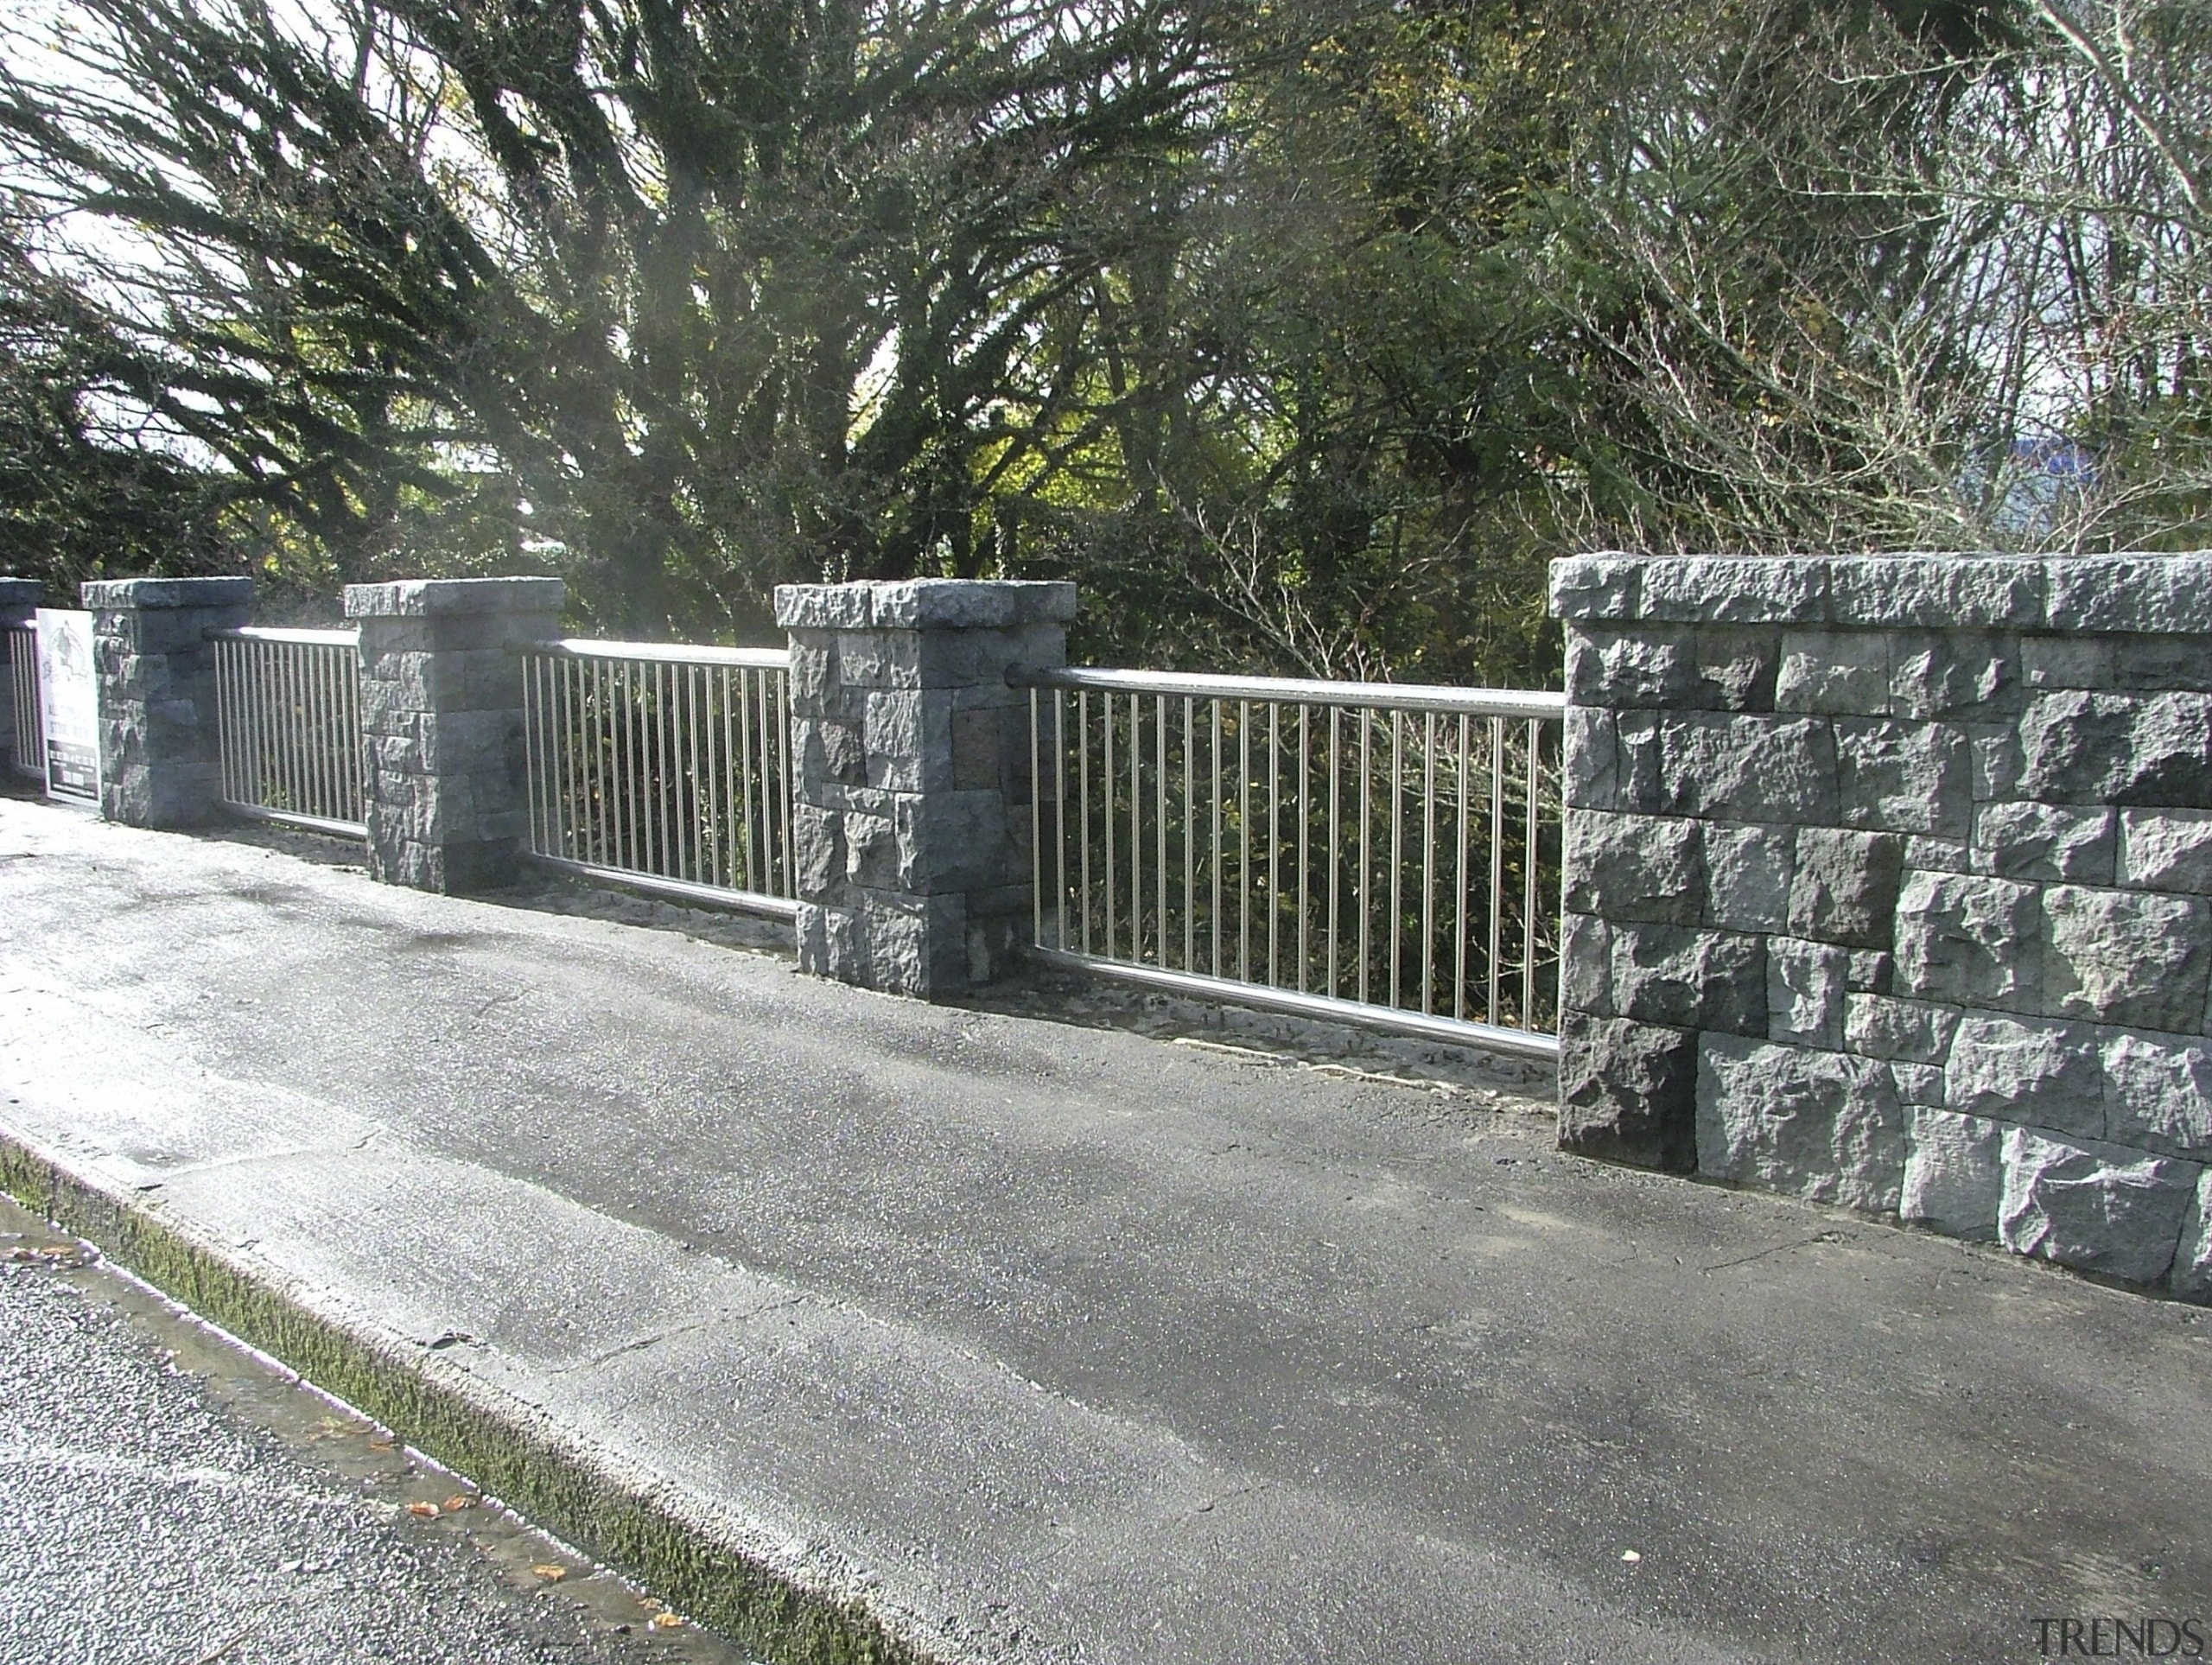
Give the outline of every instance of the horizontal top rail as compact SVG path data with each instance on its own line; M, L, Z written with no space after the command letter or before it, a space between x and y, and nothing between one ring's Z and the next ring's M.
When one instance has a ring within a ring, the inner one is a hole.
M207 631L206 639L269 642L282 644L347 647L358 645L358 632L353 629L309 629L258 626L244 626Z
M1018 669L1008 671L1008 682L1017 686L1248 700L1256 702L1452 713L1524 720L1564 718L1567 699L1563 693L1533 690L1459 688L1443 685L1338 682L1092 668Z
M768 670L788 670L790 658L787 648L737 648L701 645L630 642L580 639L564 639L530 644L523 651L557 658L648 661L690 664L713 664Z

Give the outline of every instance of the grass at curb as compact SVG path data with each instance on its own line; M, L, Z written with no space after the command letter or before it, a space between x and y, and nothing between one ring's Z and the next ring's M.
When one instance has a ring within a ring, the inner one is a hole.
M626 1476L519 1412L378 1340L312 1312L270 1281L191 1239L150 1211L73 1172L0 1127L0 1191L89 1242L156 1288L375 1419L414 1447L469 1478L529 1519L649 1588L661 1599L776 1665L929 1665L930 1656L891 1634L866 1610L804 1590L775 1570L733 1548L655 1497L644 1477Z

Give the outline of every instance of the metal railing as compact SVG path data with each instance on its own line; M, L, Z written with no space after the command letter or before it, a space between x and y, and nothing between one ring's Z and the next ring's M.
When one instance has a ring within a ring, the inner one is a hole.
M1544 1058L1557 1056L1560 734L1566 702L1559 694L1071 669L1020 674L1031 690L1037 956L1046 962L1168 990Z
M346 836L365 837L358 640L353 631L243 627L211 632L215 654L221 802L242 816Z
M31 625L10 626L7 632L13 719L11 763L16 772L42 780L45 777L45 744L36 628Z
M566 639L533 645L524 655L531 855L543 865L688 900L703 900L788 919L797 913L791 853L787 651Z

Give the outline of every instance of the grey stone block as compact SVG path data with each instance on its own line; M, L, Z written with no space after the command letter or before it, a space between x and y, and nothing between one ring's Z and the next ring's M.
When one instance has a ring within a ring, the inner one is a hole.
M2103 690L2118 686L2115 654L2119 644L2113 638L2077 635L2028 634L2020 639L2022 680L2033 690L2076 689Z
M1611 1004L1616 1015L1651 1023L1745 1035L1763 1034L1766 1021L1765 939L1760 937L1671 925L1613 923L1609 925Z
M1669 708L1692 704L1698 681L1694 632L1687 626L1645 626L1618 631L1594 626L1570 632L1567 643L1565 690L1572 703L1611 709Z
M1600 915L1609 919L1689 925L1696 923L1703 908L1705 876L1699 823L1690 819L1615 814L1568 809L1565 815L1564 905L1569 911Z
M1878 631L1787 631L1781 639L1780 662L1772 704L1777 712L1885 715L1892 709L1889 639Z
M2052 1014L2172 1032L2193 1031L2202 1022L2212 964L2212 903L2197 897L2058 886L2044 893L2043 1003Z
M2212 808L2212 695L2167 691L2143 698L2134 713L2129 733L2128 766L2114 796L2121 804Z
M2040 696L2030 702L2021 724L2022 767L2018 788L2025 798L2050 803L2107 804L2126 778L2137 701L2132 696L2069 689Z
M1828 562L1821 557L1758 557L1710 556L1649 558L1641 572L1640 615L1650 620L1768 625L1821 622L1827 618Z
M1706 887L1705 922L1728 930L1767 932L1785 930L1795 865L1795 829L1786 826L1763 826L1707 821L1703 825L1702 842Z
M2034 558L1940 553L1834 556L1828 561L1829 618L1837 624L1869 627L1982 630L2032 627L2043 622L2047 578L2044 564Z
M1903 1113L1886 1064L1849 1055L1706 1034L1700 1040L1697 1095L1698 1171L1709 1177L1868 1211L1889 1211L1897 1207L1904 1156Z
M2035 889L2003 880L1968 874L1916 872L1906 875L1896 908L1896 988L1900 995L1940 1002L2003 1010L2032 1009L2039 992L2035 947L2042 931L2041 898Z
M1017 629L1036 624L1064 624L1075 617L1078 602L1075 585L1060 581L988 581L918 579L891 581L873 581L839 585L784 585L775 590L776 621L785 630L857 630Z
M2018 725L2016 721L2001 724L1972 723L1966 726L1972 751L1972 796L1977 804L2018 798L2023 766Z
M2120 815L2119 856L2114 877L2120 885L2134 887L2212 895L2212 810L2132 809Z
M1570 1011L1561 1020L1559 1085L1559 1147L1594 1158L1668 1172L1688 1172L1695 1166L1696 1035L1690 1031L1618 1020Z
M1594 916L1568 912L1562 916L1560 995L1562 1011L1611 1017L1615 1012L1611 989L1611 931L1605 921Z
M1567 621L1620 621L1638 616L1643 557L1620 554L1593 554L1553 560L1549 570L1550 612L1556 617Z
M1943 1108L1948 1103L1946 1073L1941 1067L1931 1064L1890 1061L1889 1066L1900 1100L1904 1104Z
M1827 721L1815 719L1694 713L1659 719L1660 755L1656 809L1662 812L1745 822L1833 824L1837 817L1835 737Z
M1913 719L2011 717L2017 715L2024 696L2017 638L1991 633L1945 630L1896 633L1891 639L1890 710L1898 716Z
M2175 1259L2181 1232L2194 1207L2201 1172L2197 1166L2100 1142L2070 1141L2020 1127L2007 1131L2004 1147L2005 1187L1999 1217L1999 1239L2012 1251L2132 1281L2149 1284L2164 1276Z
M1907 723L1841 717L1834 724L1840 821L1853 827L1963 840L1971 822L1972 755L1964 731L1952 725L1928 722Z
M1889 947L1904 871L1904 844L1896 836L1830 828L1805 828L1797 834L1788 917L1789 930L1795 936L1848 946L1882 949Z
M2212 1041L2121 1032L2106 1036L2101 1049L2107 1139L2114 1143L2198 1160L2212 1158Z
M90 611L155 612L173 609L245 610L251 607L255 591L254 580L249 575L180 578L140 578L90 581L79 585L81 605Z
M1776 683L1779 667L1781 633L1774 628L1710 625L1700 627L1694 636L1696 676L1690 697L1700 707L1709 709L1758 713L1774 710Z
M1616 749L1615 805L1624 811L1644 813L1671 812L1665 783L1667 770L1660 716L1656 713L1632 711L1617 714L1614 723Z
M1976 1013L1966 1014L1956 1028L1946 1064L1947 1106L1961 1113L2050 1128L2078 1138L2101 1138L2106 1129L2103 1077L2095 1032L2087 1026Z
M2175 1296L2200 1304L2212 1304L2212 1168L2199 1175L2196 1197L2187 1215L2171 1274L2171 1287Z
M2001 1123L1916 1104L1906 1112L1907 1146L1898 1208L1901 1218L1957 1237L1987 1241L1996 1237L2003 1197L2003 1144L2005 1129Z
M1616 808L1619 760L1615 721L1612 712L1569 705L1564 725L1563 798L1567 807L1608 810Z
M1904 866L1905 870L1964 874L1975 870L1971 846L1964 841L1953 841L1916 835L1906 837L1904 845Z
M2212 554L2054 557L2046 562L2049 592L2046 616L2050 628L2058 631L2167 634L2212 632Z
M1849 952L1847 981L1847 988L1853 993L1890 994L1894 976L1894 956L1886 951L1876 950L1853 950Z
M1841 1050L1844 1044L1844 1008L1850 955L1845 949L1789 937L1775 937L1767 938L1768 1010L1766 1033L1770 1039L1827 1050Z
M1973 842L1974 870L2027 882L2112 883L2117 848L2115 813L2107 809L2056 806L2029 802L1983 804L1975 812Z
M459 579L425 579L346 586L343 597L344 614L349 618L429 618L456 615L495 614L556 617L566 601L563 581L549 577L496 577Z

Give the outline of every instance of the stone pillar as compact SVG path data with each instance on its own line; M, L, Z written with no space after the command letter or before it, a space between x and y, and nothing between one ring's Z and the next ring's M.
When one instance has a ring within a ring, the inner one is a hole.
M205 825L219 818L220 778L214 652L208 632L243 626L250 620L254 587L250 576L93 581L80 587L84 605L92 611L99 700L102 812L106 818L132 826L169 829Z
M42 766L43 759L20 759L15 757L15 666L11 657L14 638L7 632L16 627L29 624L42 599L42 587L37 580L0 576L0 767Z
M1560 1141L1569 1148L1866 1210L2202 1300L2212 1300L2212 554L2112 556L1586 557L1554 563L1553 606L1567 624L1566 848Z
M1065 663L1065 626L1077 610L1076 588L1065 582L927 581L779 588L777 620L790 632L798 954L802 970L924 999L956 995L1001 975L1027 937L1033 907L1029 696L1006 681L1012 667L1052 668Z
M513 882L528 832L521 645L556 637L565 587L551 577L411 581L346 587L343 607L359 632L365 819L370 872L381 881L446 893L481 890Z

